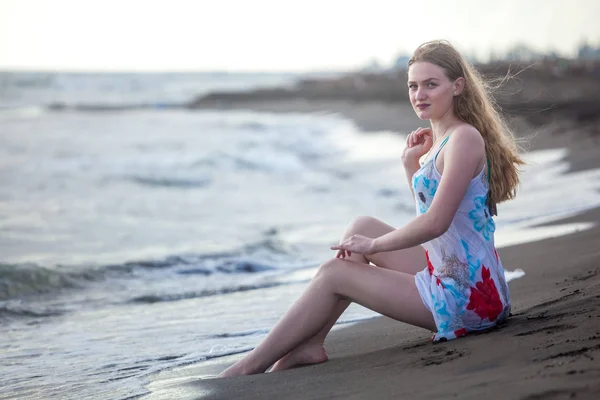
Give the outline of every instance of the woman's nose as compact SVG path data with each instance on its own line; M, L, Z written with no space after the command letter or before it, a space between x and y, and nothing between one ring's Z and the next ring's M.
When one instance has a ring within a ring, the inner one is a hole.
M426 94L424 90L420 88L418 88L415 94L415 99L421 101L419 100L423 100L426 98Z

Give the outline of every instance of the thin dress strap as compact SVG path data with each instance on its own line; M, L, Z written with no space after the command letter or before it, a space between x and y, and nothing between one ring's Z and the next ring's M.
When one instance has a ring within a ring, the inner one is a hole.
M434 157L434 164L436 161L437 157L444 146L447 142L450 137L451 136L447 136L442 142L439 147Z
M488 184L490 187L491 183L491 164L489 159L486 154L487 170ZM450 136L447 136L442 142L439 147L434 157L434 162L445 144L446 144Z

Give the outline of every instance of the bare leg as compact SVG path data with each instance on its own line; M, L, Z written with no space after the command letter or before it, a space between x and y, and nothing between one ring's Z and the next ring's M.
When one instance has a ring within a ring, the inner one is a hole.
M341 299L354 301L370 309L397 320L435 331L435 324L432 316L422 302L412 275L362 264L350 260L334 259L323 264L305 292L276 325L261 343L243 359L224 371L220 376L225 377L262 373L274 363L293 349L315 336L329 323L331 316Z
M326 337L344 311L348 308L351 302L345 299L340 299L332 312L328 323L322 330L307 341L299 345L279 360L270 371L273 372L288 369L300 365L313 364L326 361L328 357L324 344ZM421 245L417 247L390 252L374 254L366 257L360 254L353 253L349 259L364 264L372 263L379 267L398 271L413 275L422 270L426 267L426 260ZM377 219L370 217L357 217L350 225L342 237L343 240L355 234L360 234L367 237L376 238L395 229Z

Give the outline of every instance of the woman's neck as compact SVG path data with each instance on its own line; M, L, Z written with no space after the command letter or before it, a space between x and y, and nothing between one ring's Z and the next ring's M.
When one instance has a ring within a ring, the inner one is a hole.
M431 125L433 133L433 138L434 142L440 139L446 135L449 131L451 127L456 126L460 121L452 115L446 115L441 118L436 120L430 120Z

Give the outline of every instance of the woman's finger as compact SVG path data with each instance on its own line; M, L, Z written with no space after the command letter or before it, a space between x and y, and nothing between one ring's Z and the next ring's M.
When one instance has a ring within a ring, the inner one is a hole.
M352 253L348 250L346 250L340 249L342 250L338 250L335 257L345 259L346 257L350 257Z
M416 132L414 136L415 136L415 140L418 141L419 141L423 134L424 133L420 130Z
M414 146L422 144L423 140L423 137L421 132L420 132L416 134L414 140Z
M351 252L343 247L347 247L342 243L341 244L332 246L329 248L332 250L338 250L338 252L336 254L336 258L344 258L347 256L351 256Z
M417 130L418 137L420 138L427 134L430 130L429 128L425 128L419 127Z

